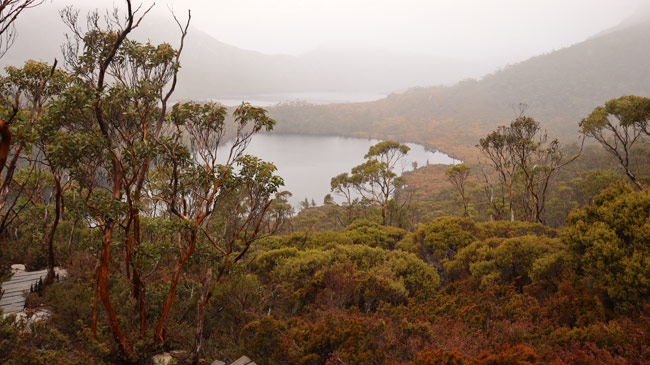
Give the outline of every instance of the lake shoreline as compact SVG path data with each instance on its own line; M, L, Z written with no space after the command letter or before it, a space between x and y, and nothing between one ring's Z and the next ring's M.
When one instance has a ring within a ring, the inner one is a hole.
M370 147L382 141L381 139L343 136L333 136L271 133L265 133L254 136L245 153L275 164L278 169L276 173L285 180L285 186L282 190L289 190L293 195L289 200L292 206L296 207L306 199L320 204L326 195L330 193L330 182L332 178L342 173L350 172L351 168L364 162L364 156ZM451 165L463 162L455 159L440 151L433 151L421 144L405 142L411 149L401 162L396 171L399 174L422 166L440 164ZM226 142L221 145L217 151L218 155L225 156L233 142Z

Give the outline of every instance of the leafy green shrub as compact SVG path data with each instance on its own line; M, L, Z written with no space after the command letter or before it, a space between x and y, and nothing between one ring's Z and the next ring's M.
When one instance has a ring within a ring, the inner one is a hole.
M604 287L606 293L621 310L627 310L644 304L650 297L650 191L635 192L626 184L618 183L598 196L592 205L574 212L569 216L565 237L572 256L572 263L577 272L585 276L592 285Z
M324 250L316 249L301 251L292 248L269 251L259 256L252 265L263 283L275 285L283 292L285 297L293 297L294 303L286 303L290 306L301 306L313 302L337 303L334 306L360 306L368 310L374 309L382 302L395 304L404 303L410 297L423 299L433 294L441 282L435 270L412 254L400 251L392 251L361 245L350 245Z
M27 255L24 259L25 266L26 270L30 271L34 271L41 270L47 268L48 260L47 256L47 252L44 247L42 247L39 245L31 245L27 251Z
M553 238L558 236L557 230L539 223L535 223L520 221L493 221L489 222L482 222L476 224L477 231L476 235L478 239L483 239L496 237L501 238L509 238L530 235L544 236Z
M362 219L360 219L355 221L346 227L342 235L355 244L360 244L387 249L393 249L397 243L406 236L407 231L399 228L388 226L384 226L377 223Z
M508 239L498 238L492 238L481 241L476 241L459 251L454 260L446 261L445 266L453 277L470 277L478 286L486 286L494 283L503 284L513 283L521 290L523 286L532 283L541 284L559 282L564 271L565 246L560 240L541 236L523 236Z
M345 235L341 233L330 231L310 232L302 232L298 231L284 236L270 236L262 238L258 241L258 245L264 249L296 248L301 249L328 248L343 244L352 244L352 241Z
M241 331L240 338L249 357L255 359L255 362L261 364L273 364L286 360L288 356L285 335L287 328L286 324L267 316L258 321L254 321L246 325Z
M397 248L410 252L415 253L426 262L435 264L440 271L443 260L453 258L458 250L468 245L476 239L477 230L476 225L471 219L450 217L441 217L420 226L414 234L409 235L397 244Z

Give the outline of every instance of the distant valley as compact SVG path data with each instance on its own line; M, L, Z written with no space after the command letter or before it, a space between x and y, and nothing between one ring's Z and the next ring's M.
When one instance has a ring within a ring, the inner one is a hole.
M577 141L577 123L595 107L612 98L627 94L650 95L650 15L641 14L616 27L602 32L581 43L512 65L477 79L466 78L487 73L473 65L442 57L402 54L367 48L322 48L300 56L272 55L237 48L221 42L195 28L190 29L182 59L182 68L175 96L177 100L216 100L233 106L245 99L266 107L277 121L276 132L352 136L366 138L389 138L418 143L444 151L461 160L471 160L476 154L474 146L481 136L512 119L518 104L527 104L527 113L539 121L552 135L561 136L564 142ZM58 55L66 28L55 15L54 3L36 9L18 25L19 41L1 61L5 64L20 64L28 57L51 62ZM132 36L141 41L178 43L178 31L169 13L162 9L149 15ZM59 38L42 38L41 29L52 29L51 34L60 34ZM40 28L25 26L38 21Z
M527 60L488 75L479 80L466 80L449 87L414 88L402 93L395 93L382 100L366 103L326 105L286 105L270 108L271 113L278 121L277 131L283 133L339 134L369 138L389 138L419 143L450 153L454 157L467 161L474 160L477 152L474 146L482 136L515 118L519 103L527 104L526 113L541 123L551 136L556 136L566 143L577 142L578 122L596 107L615 97L632 94L646 96L650 95L650 15L621 25L573 46Z

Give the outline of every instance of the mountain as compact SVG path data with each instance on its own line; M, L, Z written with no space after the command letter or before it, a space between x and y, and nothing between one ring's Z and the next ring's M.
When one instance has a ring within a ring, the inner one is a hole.
M637 18L573 46L535 57L520 63L508 66L479 80L469 79L448 87L415 88L403 93L396 93L376 102L317 106L313 105L282 105L271 109L271 113L278 121L276 132L286 132L332 134L344 134L364 137L389 138L422 143L442 150L462 159L474 159L476 155L475 145L482 136L514 119L518 103L528 104L526 113L538 120L551 136L560 137L563 142L577 142L578 122L598 106L613 98L628 94L650 96L650 16Z
M175 97L185 99L217 99L232 96L281 93L324 92L387 93L415 86L450 84L478 71L474 66L453 59L417 54L398 53L380 49L361 47L324 47L299 56L273 55L242 49L220 42L194 26L189 31L181 60L182 68ZM64 42L67 29L58 15L59 3L46 3L25 13L17 21L18 38L15 44L0 62L0 66L21 64L29 58L51 62L56 57L61 60L60 45ZM151 11L131 36L139 41L166 42L178 46L179 32L170 13L163 7L158 6ZM80 14L81 21L90 8L87 4ZM179 18L184 19L185 14L178 12Z
M397 139L416 142L435 147L462 159L472 159L476 154L475 145L480 137L513 119L515 106L522 102L528 104L527 113L542 123L552 136L560 136L565 143L577 140L577 123L595 107L610 99L627 94L650 95L650 12L643 8L635 17L578 44L505 67L478 80L467 79L452 86L420 87L397 93L376 102L326 105L307 105L303 103L290 103L270 108L271 115L278 120L276 131L288 133L328 134ZM324 91L345 92L389 92L417 85L438 85L452 82L469 73L472 67L452 60L429 56L402 54L356 46L351 48L321 48L300 56L272 55L241 49L220 42L195 28L191 28L181 61L182 67L176 98L204 99L272 93ZM29 57L51 62L58 53L66 30L56 12L56 3L46 3L19 18L17 43L1 61L5 64L19 64ZM133 33L134 38L143 41L178 43L179 32L169 13L159 6L153 10Z

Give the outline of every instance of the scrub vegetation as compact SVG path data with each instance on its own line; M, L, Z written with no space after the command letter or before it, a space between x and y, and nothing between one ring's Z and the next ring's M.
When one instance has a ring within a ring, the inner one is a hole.
M46 307L53 314L43 322L27 323L11 315L0 318L0 362L22 364L149 363L153 355L170 351L177 362L209 364L216 359L232 361L245 354L259 364L433 364L644 363L650 356L650 151L650 99L639 96L616 97L573 122L581 137L580 143L564 145L524 110L474 139L457 141L479 159L450 167L424 166L402 175L394 167L410 149L399 141L387 140L370 147L364 163L331 179L332 193L345 199L340 205L329 195L322 204L306 202L298 212L289 203L274 164L246 154L246 146L258 133L272 130L277 124L266 110L244 103L230 110L216 103L172 102L191 15L175 17L181 47L132 41L129 33L146 20L147 8L128 6L107 19L94 12L85 21L70 7L61 13L70 30L62 65L33 61L7 68L0 81L0 267L3 280L8 278L10 264L23 263L31 270L50 269L43 289L28 296L26 312ZM217 147L228 139L234 142L226 156L216 156ZM69 279L58 282L53 274L56 266L67 268Z

